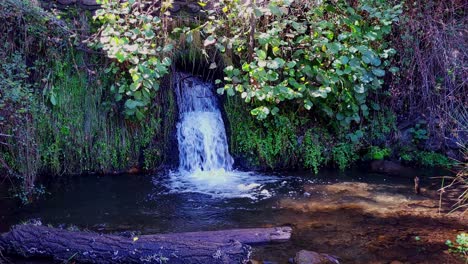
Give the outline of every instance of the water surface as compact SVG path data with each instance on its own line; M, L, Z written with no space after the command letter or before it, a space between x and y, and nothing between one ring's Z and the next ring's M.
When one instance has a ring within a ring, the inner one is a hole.
M437 201L427 196L431 191L423 189L427 195L414 195L412 185L412 178L388 176L356 170L351 170L344 173L332 170L326 170L317 175L307 172L267 175L234 171L220 176L220 180L213 180L210 175L202 175L193 179L185 179L176 173L157 175L84 176L65 179L48 187L49 194L33 205L21 206L8 199L0 200L0 232L7 231L11 225L38 218L42 223L65 228L75 227L107 233L132 232L139 234L162 233L289 225L294 228L293 239L288 243L255 247L255 259L286 263L298 250L305 249L337 255L346 263L368 263L379 260L391 261L396 260L414 263L436 263L423 261L429 258L438 258L442 261L446 261L444 241L461 230L466 230L466 225L432 217L437 211ZM423 178L423 185L427 187L431 182ZM428 239L425 243L414 240L417 235L421 240Z

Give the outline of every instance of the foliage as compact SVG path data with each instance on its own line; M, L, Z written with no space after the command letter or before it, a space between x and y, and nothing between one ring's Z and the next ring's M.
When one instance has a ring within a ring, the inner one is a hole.
M124 100L126 117L135 117L139 120L144 119L152 100L155 96L155 92L159 90L159 80L168 73L171 62L169 54L173 46L168 37L168 22L170 21L168 9L171 1L139 1L131 0L127 2L112 0L103 0L101 7L94 16L102 25L96 34L90 40L91 46L102 49L113 62L106 70L116 77L115 83L110 88L117 102ZM161 4L156 6L155 2Z
M446 240L446 244L449 248L450 252L461 255L467 262L468 260L468 234L466 233L461 233L457 235L455 243L454 243L450 240Z
M389 65L388 59L396 52L384 41L384 37L390 33L392 23L398 20L398 14L401 13L400 6L388 6L382 2L362 1L354 7L342 0L333 5L325 1L315 7L310 1L305 4L301 1L269 1L268 6L241 5L239 1L224 1L224 17L213 21L213 26L206 30L207 34L212 34L206 39L212 39L219 44L220 51L231 50L239 57L239 63L225 68L224 87L217 90L221 94L225 92L231 96L237 91L246 102L252 103L257 107L250 112L260 119L264 119L270 114L275 115L279 113L283 101L294 101L306 109L322 113L344 127L349 127L352 122L361 123L361 117L368 117L370 109L380 109L376 103L367 101L368 94L381 88L386 69ZM228 27L229 32L222 31ZM250 25L244 21L250 21Z
M227 98L226 110L230 126L231 138L231 151L235 154L246 156L248 162L254 165L264 164L271 168L286 167L293 166L297 163L298 155L298 143L296 133L300 120L294 116L280 116L261 122L250 117L246 111L236 98Z
M319 171L319 167L325 163L326 159L325 155L327 154L325 151L325 147L322 142L325 142L324 138L320 139L320 137L326 135L326 133L316 133L320 131L310 129L306 132L303 139L302 147L303 151L302 156L304 160L304 168L312 168L316 175Z
M300 167L313 169L314 173L318 173L320 168L325 165L335 165L344 170L359 158L358 151L361 146L351 142L343 136L339 137L320 127L314 127L314 121L290 111L287 116L279 115L263 120L259 120L248 114L248 110L239 103L239 97L226 97L225 107L229 126L230 144L230 150L235 156L244 158L241 162L248 166L266 166L272 169Z
M366 140L367 140L372 144L382 144L390 138L393 133L397 131L396 122L396 115L392 110L387 108L383 108L383 111L374 112L374 113L370 118L369 122L364 128L367 134Z
M404 148L400 150L400 159L405 162L414 165L418 165L428 167L434 167L449 168L454 165L454 161L450 159L446 156L442 154L431 151L408 150Z
M409 129L410 134L411 132L412 138L412 140L416 145L424 140L428 139L428 135L427 130L423 128L421 123L419 123L415 125L415 127Z
M332 152L332 156L333 160L340 170L343 170L350 166L352 163L356 161L359 157L356 151L357 146L351 143L341 142L343 143L339 143L333 147Z
M382 160L385 158L390 156L391 152L392 151L388 148L383 148L376 146L371 146L368 152L365 156L365 159L372 160Z
M0 26L0 38L2 45L0 52L2 63L0 67L0 156L0 173L13 176L14 195L26 203L44 192L44 188L36 182L38 174L52 176L90 172L122 172L131 167L139 167L143 164L149 169L153 169L160 165L164 158L163 151L166 147L167 131L163 131L161 123L164 117L172 118L175 105L165 107L166 113L154 106L169 97L171 91L163 90L148 106L148 115L143 122L138 124L123 120L120 114L121 106L111 98L110 87L114 80L114 74L98 70L106 68L107 63L99 54L82 52L83 48L80 44L89 27L87 14L70 10L65 17L67 22L57 20L50 14L26 0L8 0L0 2L0 17L5 23Z
M0 28L0 59L2 63L0 71L0 173L16 177L15 183L19 183L19 188L16 188L16 193L24 197L36 192L35 180L37 171L39 166L37 149L35 121L33 117L39 107L34 92L39 86L30 79L42 77L43 64L35 62L30 54L34 52L35 57L47 47L51 50L57 45L61 43L61 38L66 30L63 26L60 26L54 18L29 1L17 0L7 0L0 2L0 18L3 22ZM50 32L55 38L44 38L45 32Z
M102 65L102 61L96 57L87 55L71 47L60 55L65 60L58 60L52 64L50 77L43 92L46 96L40 114L36 115L37 123L38 147L41 159L41 172L57 175L66 174L77 174L87 172L120 172L131 167L139 167L140 160L150 169L159 165L162 159L162 145L154 145L153 140L158 137L162 138L161 115L154 107L150 108L150 115L140 124L133 124L122 119L119 113L119 106L108 99L110 95L108 89L113 81L113 74L101 72L93 76L93 78L74 69L83 67L90 62L96 65Z

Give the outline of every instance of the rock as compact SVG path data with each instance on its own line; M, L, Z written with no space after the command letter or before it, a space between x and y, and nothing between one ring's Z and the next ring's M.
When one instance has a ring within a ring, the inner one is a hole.
M97 0L80 0L80 3L84 5L90 6L94 6L99 5L96 1Z
M339 262L337 257L326 254L314 252L313 251L301 250L296 255L294 259L294 263L299 264L338 264Z
M70 5L76 3L76 0L58 0L57 2L62 5Z
M137 174L141 173L141 170L140 169L136 167L134 167L130 168L127 172L129 174Z
M382 160L375 160L371 162L370 166L372 171L377 172L392 174L399 174L399 175L407 173L409 169L405 167L398 162Z
M100 8L100 4L97 3L96 0L79 0L80 7L81 7L85 9L91 10L95 10Z
M439 138L435 137L430 137L430 138L426 140L425 145L425 149L429 151L439 151L442 149L442 145L443 143Z
M191 3L190 4L186 4L188 5L186 6L188 11L192 13L197 13L201 10L201 6L197 4Z
M391 264L404 264L402 262L395 260L391 262L389 263Z
M176 3L173 3L171 9L170 7L170 12L175 13L179 12L181 8L181 5Z

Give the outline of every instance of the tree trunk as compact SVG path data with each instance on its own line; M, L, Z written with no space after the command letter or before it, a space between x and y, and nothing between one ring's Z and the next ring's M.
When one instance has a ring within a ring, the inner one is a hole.
M288 227L260 228L198 232L145 235L133 238L111 235L105 235L89 232L74 232L66 230L42 226L30 225L17 225L11 231L0 236L0 250L3 246L5 253L19 255L25 257L46 257L61 261L73 260L78 262L97 263L142 263L146 262L159 263L244 263L250 258L250 246L242 244L257 244L286 241L290 238L292 229Z
M208 242L189 240L173 235L169 237L147 236L142 236L137 239L111 235L104 235L88 232L75 232L42 226L26 225L17 225L11 231L0 236L0 246L6 253L19 255L25 257L31 257L52 258L59 261L72 261L90 263L178 263L202 263L206 264L225 263L244 263L248 261L250 254L250 246L244 245L237 241L225 243Z

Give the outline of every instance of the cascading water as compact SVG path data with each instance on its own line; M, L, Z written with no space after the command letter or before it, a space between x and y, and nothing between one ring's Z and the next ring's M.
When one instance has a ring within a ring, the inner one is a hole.
M228 171L232 171L233 159L229 153L225 129L221 113L218 106L217 99L213 92L213 85L202 81L198 78L182 74L178 74L176 78L176 92L179 111L179 122L177 125L177 136L179 147L179 161L180 159L179 171L196 172L202 171L206 172L223 170Z
M176 73L174 77L175 81L175 89L179 111L179 121L177 125L177 137L179 148L179 171L171 172L167 180L154 179L155 185L167 187L169 193L194 192L222 198L247 197L253 199L271 196L269 191L264 188L267 183L275 181L274 177L264 176L248 172L241 172L233 170L233 159L229 153L225 129L222 117L214 91L213 84L205 82L198 78L187 74Z

